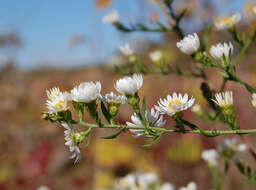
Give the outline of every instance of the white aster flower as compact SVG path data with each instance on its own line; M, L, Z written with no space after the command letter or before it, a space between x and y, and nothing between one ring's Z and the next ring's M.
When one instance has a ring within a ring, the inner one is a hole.
M102 23L109 24L113 24L119 21L119 16L117 11L115 10L114 9L111 13L105 16L104 16L102 21L104 22Z
M158 102L158 106L155 106L156 109L162 114L167 114L170 116L174 115L176 113L187 109L193 105L195 101L195 100L192 96L189 100L188 95L189 94L185 94L183 97L181 93L178 94L174 92L172 96L168 94L166 99L160 99Z
M160 188L159 190L175 190L175 189L174 185L173 185L169 183L164 183Z
M220 18L216 19L216 22L215 20L214 24L217 29L218 30L222 30L227 29L235 25L240 22L241 18L241 14L237 12L238 13L235 13L230 16Z
M51 189L47 186L44 185L39 187L38 186L37 190L49 190Z
M256 108L256 93L253 93L252 96L252 102L251 100L252 105Z
M103 101L109 103L125 104L127 104L127 98L125 96L121 95L116 95L115 93L111 92L109 93L108 93L103 97L102 98Z
M123 190L148 190L149 186L157 182L158 178L155 173L145 173L139 174L141 173L137 173L133 174L130 174L120 179L118 183L118 187Z
M72 100L78 102L89 103L101 97L101 93L100 95L101 90L101 86L100 82L95 82L97 83L91 82L84 82L77 86L71 90L71 96Z
M255 15L256 15L256 6L254 6L252 10Z
M75 137L77 133L76 133L74 128L73 126L66 123L67 122L62 122L61 124L66 130L64 132L65 139L66 141L65 145L68 146L69 146L70 152L74 153L73 154L70 158L71 159L75 158L75 163L78 163L81 159L82 157L81 152L80 150L77 142L74 141L76 141L76 137Z
M141 87L143 83L143 80L142 75L138 74L134 74L130 77L126 76L118 80L115 85L115 89L122 94L129 95L133 95L138 92L138 91Z
M47 89L46 93L47 91L48 100L46 102L46 106L48 110L49 113L55 113L59 112L66 111L69 109L68 102L70 100L70 96L69 93L65 92L61 92L58 87L55 87L48 91Z
M132 50L129 44L130 43L126 43L122 46L120 46L120 50L125 56L129 56L133 54L134 54L133 48Z
M159 115L160 115L158 111L155 111L155 110L153 107L150 112L147 109L145 112L145 116L144 116L147 122L153 127L161 127L167 122L163 119L163 115L162 117L161 115L159 119ZM126 122L127 126L132 127L141 127L143 126L142 122L138 116L137 116L135 112L131 117L132 124L131 122ZM136 135L135 136L136 138L139 137L143 136L144 134L143 130L137 129L130 129L130 133L131 132Z
M182 187L178 189L180 190L197 190L197 186L195 182L191 182L185 187Z
M217 166L218 164L218 159L217 161L218 157L218 154L216 150L214 149L208 149L210 150L205 150L203 151L201 156L203 157L201 158L209 164L213 166Z
M233 46L231 42L222 44L220 43L214 46L211 46L210 51L211 56L217 60L219 60L223 58L224 55L227 59L228 58L233 54Z
M225 91L227 92L217 93L215 95L215 99L212 99L212 101L213 101L219 106L223 108L231 107L233 104L233 96L232 91Z
M161 60L163 55L162 56L162 52L159 50L158 50L151 52L149 55L150 59L154 62L157 62Z
M242 152L246 151L247 148L245 144L239 144L236 139L232 138L233 139L227 139L227 138L223 140L219 147L220 152L225 152L230 150L234 153L238 152Z
M200 41L198 36L195 32L192 36L191 34L184 37L181 41L176 44L179 49L184 53L188 55L190 55L194 53L199 49L200 45Z

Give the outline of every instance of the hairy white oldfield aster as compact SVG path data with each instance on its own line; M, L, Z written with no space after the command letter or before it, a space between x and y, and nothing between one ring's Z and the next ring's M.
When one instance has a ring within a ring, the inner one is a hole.
M168 183L164 183L160 188L159 190L175 190L175 188L172 184Z
M130 77L126 76L118 80L115 85L115 89L122 94L128 95L132 95L136 93L141 87L143 83L143 80L142 75L138 74L134 74Z
M69 157L71 158L70 159L76 158L75 159L75 163L78 163L81 159L82 158L80 148L79 150L78 144L79 143L75 142L75 135L76 135L74 127L65 122L62 122L61 124L66 130L64 132L65 139L66 141L65 145L68 146L69 146L70 152L73 152L73 155Z
M197 190L197 186L195 182L191 182L185 187L182 187L178 189L180 190Z
M195 32L193 35L190 34L184 37L181 41L176 43L177 47L184 53L188 55L190 55L194 53L199 49L200 45L200 41L198 36Z
M120 46L120 50L125 56L129 56L133 54L134 53L133 48L132 50L129 44L130 43L126 43L122 46Z
M159 119L159 115L160 115L158 111L155 111L154 107L153 109L152 107L150 113L146 108L145 115L146 116L144 116L146 120L151 126L157 127L161 127L167 122L163 119L163 115L162 117L161 115ZM131 117L132 123L130 122L126 122L127 126L134 127L141 127L143 126L142 122L138 116L137 116L135 112ZM144 135L143 130L137 129L130 129L130 133L131 132L136 135L135 136L136 138Z
M252 102L251 100L252 105L256 108L256 93L253 93L252 96Z
M227 92L217 93L215 95L215 99L212 99L212 101L213 101L218 105L223 108L225 107L229 107L233 105L233 98L232 91L225 91Z
M239 152L243 152L247 149L246 144L239 144L236 139L232 138L233 139L224 139L221 144L220 143L219 150L220 152L224 152L230 150L234 152L234 153Z
M123 95L119 96L115 94L112 92L111 92L107 94L103 97L102 98L103 101L109 103L114 103L123 104L127 104L127 98L124 96Z
M105 16L104 16L102 21L104 22L102 23L109 24L113 24L119 21L119 16L117 11L115 10L114 9L111 13Z
M233 54L233 46L231 42L222 44L220 43L214 46L211 46L210 51L211 56L217 60L220 60L224 55L227 59L228 58Z
M215 20L214 24L217 29L218 30L222 30L227 29L231 27L240 22L241 18L241 14L237 12L238 13L235 13L230 16L220 18L216 19L216 22Z
M48 110L49 113L55 113L68 110L69 109L68 102L70 99L70 94L66 92L62 92L56 87L55 87L49 90L45 91L47 92L48 100L46 102L46 106Z
M214 149L208 149L210 150L205 150L203 151L201 156L203 157L201 158L209 164L213 166L217 166L218 164L218 160L217 162L218 156L218 154L216 150Z
M71 97L73 101L87 103L91 102L101 97L101 93L100 95L101 90L101 86L100 82L95 82L97 83L91 82L83 82L78 86L74 87L71 91Z
M158 50L151 52L149 55L150 59L154 62L157 62L161 60L162 58L162 52L159 50Z
M130 174L120 179L117 185L118 185L118 188L126 190L148 190L149 186L157 182L158 178L155 173L143 173L141 174L137 173L135 174Z
M160 99L158 102L158 106L155 106L156 109L162 114L167 114L171 116L178 112L185 110L192 106L194 103L195 100L192 96L189 100L188 95L189 94L185 94L183 97L181 93L178 94L174 92L172 95L173 96L169 95L168 94L166 99Z

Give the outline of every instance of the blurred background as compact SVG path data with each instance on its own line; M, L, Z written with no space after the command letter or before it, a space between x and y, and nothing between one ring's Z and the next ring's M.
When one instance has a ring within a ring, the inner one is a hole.
M77 189L96 190L107 188L119 177L135 171L154 172L158 174L163 181L167 181L181 187L191 181L197 182L200 190L211 189L210 174L205 163L201 159L201 153L203 149L215 148L223 137L207 138L197 135L165 135L153 147L143 148L146 139L134 139L128 131L113 140L103 140L99 138L114 131L100 130L94 132L91 146L82 152L83 160L75 166L72 160L68 159L70 152L64 145L63 130L60 126L41 120L40 115L41 111L45 110L46 89L56 86L60 86L61 90L69 90L83 81L101 81L104 94L114 90L113 84L121 75L114 71L114 65L124 65L129 64L128 59L120 54L119 47L127 41L150 67L154 67L148 56L149 52L158 49L162 51L165 59L169 64L178 65L185 70L191 70L192 60L178 51L176 47L177 37L173 32L164 34L156 33L121 33L111 26L102 23L102 17L115 9L119 12L121 22L126 23L146 23L150 25L160 20L164 23L168 22L160 7L152 0L78 0L74 1L62 0L2 0L0 6L0 138L0 190L35 189L45 184L51 189L62 189L73 190ZM181 26L186 33L199 32L218 15L225 15L238 11L244 16L238 30L249 32L256 23L256 19L251 10L256 3L252 1L240 0L176 0L174 4L177 12L185 8L189 9ZM149 109L156 103L158 99L174 91L181 92L187 92L195 97L198 103L207 108L199 89L202 79L194 79L181 77L173 75L163 76L144 76L144 84L140 94L147 97ZM249 94L243 87L229 82L226 88L234 91L235 104L238 109L241 128L255 128L255 113L250 103ZM255 46L239 66L238 75L252 85L256 86ZM224 188L228 190L256 189L245 184L246 180L237 170L236 166L232 166ZM197 118L190 111L186 111L184 117L207 128L224 126L219 124L203 121ZM222 81L219 73L213 69L207 70L208 80L213 88L218 88ZM231 40L231 36L226 32L218 32L214 29L210 40L212 44ZM122 123L129 120L132 112L129 106L123 106L120 111L117 120ZM252 146L256 146L255 134L247 137ZM256 164L248 153L242 156L251 164ZM171 124L173 120L169 119L167 123Z

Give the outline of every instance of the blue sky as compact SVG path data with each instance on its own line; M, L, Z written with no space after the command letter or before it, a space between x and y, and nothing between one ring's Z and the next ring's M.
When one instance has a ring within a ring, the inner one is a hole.
M162 36L158 34L123 34L117 31L112 27L102 23L102 17L113 9L117 9L121 16L121 20L127 21L149 19L143 18L141 12L146 11L150 7L145 7L141 2L137 5L138 0L115 0L113 4L106 10L100 11L95 8L94 0L6 0L2 0L0 8L0 32L13 31L18 32L22 39L24 46L17 51L17 65L21 68L34 68L42 66L51 66L64 67L75 66L79 66L107 60L118 51L120 45L135 38L147 38L158 41ZM73 48L69 48L69 41L72 36L81 34L85 36L85 43L77 47ZM221 6L220 12L229 12L240 7L243 2L242 0L233 0L232 6L228 5Z

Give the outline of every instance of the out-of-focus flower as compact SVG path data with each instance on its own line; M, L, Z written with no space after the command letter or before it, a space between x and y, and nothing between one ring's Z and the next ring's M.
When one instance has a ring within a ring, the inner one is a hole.
M256 15L256 6L254 6L253 9L252 9L254 14Z
M256 108L256 93L253 93L252 96L252 102L251 100L252 105Z
M104 16L102 21L104 22L102 23L109 24L114 24L118 22L119 20L119 16L117 11L115 10L114 9L111 13L105 16Z
M68 146L69 146L70 152L74 153L73 154L70 158L71 159L75 158L75 163L78 163L81 159L81 152L78 145L80 142L81 137L80 137L79 133L76 133L74 127L65 122L62 122L61 124L66 130L64 132L65 139L66 141L65 145Z
M133 48L132 50L129 44L130 43L126 43L122 46L120 46L120 50L125 56L129 56L133 54L134 54Z
M207 162L210 166L217 166L218 164L218 160L217 162L218 156L218 154L216 150L214 149L210 149L208 150L204 150L202 153L202 159Z
M233 139L227 139L227 138L222 141L222 142L219 146L219 151L226 156L231 157L235 155L235 153L240 152L244 152L247 148L245 144L239 144L236 139L232 138Z
M195 182L190 182L186 187L182 187L178 189L180 190L196 190L197 188L197 186Z
M101 97L101 93L100 95L101 90L101 86L100 82L95 82L97 83L91 82L83 82L78 86L74 87L71 91L71 97L73 101L78 102L89 103Z
M219 106L222 108L226 108L234 106L233 105L233 96L232 91L225 91L227 92L217 93L215 95L215 99L212 99L212 101L213 101Z
M230 57L233 53L233 46L231 42L228 43L220 44L222 43L220 43L214 46L211 46L210 51L211 56L217 60L219 60L223 58L224 55L226 58L230 58Z
M70 100L70 96L69 93L65 92L61 92L58 87L55 87L49 90L45 91L47 92L48 100L46 102L46 106L48 110L49 113L55 113L59 112L66 111L69 109L68 102Z
M37 190L50 190L50 188L48 186L44 185L39 187L38 186Z
M118 188L126 190L148 190L149 186L156 183L158 179L158 177L153 173L145 173L139 174L141 173L138 173L134 174L130 174L120 179L117 186L118 186Z
M119 96L117 95L112 92L109 93L107 93L103 98L102 96L102 100L108 103L124 104L127 104L127 98L124 96L123 95Z
M149 55L150 59L154 62L159 62L162 58L162 52L159 50L158 50L151 52Z
M173 185L169 183L164 183L160 188L159 190L175 190L175 189L174 185Z
M220 18L216 19L216 22L215 20L214 24L217 29L218 30L222 30L227 29L235 25L240 22L241 18L241 14L237 12L238 13L235 13L230 16Z
M138 92L138 91L141 87L143 83L143 80L142 75L138 74L134 74L130 77L126 76L118 80L115 85L115 89L122 94L129 95L133 95Z
M171 116L178 112L180 112L189 108L194 104L195 99L192 96L189 100L188 95L189 94L185 94L183 97L181 93L178 94L174 92L172 95L173 96L169 95L168 94L166 99L160 99L158 102L158 106L155 106L156 110L157 110L162 114L167 114Z
M151 111L146 110L145 112L145 116L144 116L146 120L150 125L150 126L157 127L161 127L167 122L163 119L163 115L162 117L161 115L159 119L159 115L160 115L158 111L155 111L154 107L153 109L152 107ZM142 127L143 125L143 124L139 117L138 117L135 112L131 117L132 123L130 122L126 122L127 126L134 127ZM130 129L130 131L134 134L136 138L139 137L143 136L144 134L143 130L137 129Z
M194 53L199 49L200 45L200 41L198 36L195 32L193 35L188 35L181 40L181 41L176 44L179 49L184 53L188 55L190 55Z

